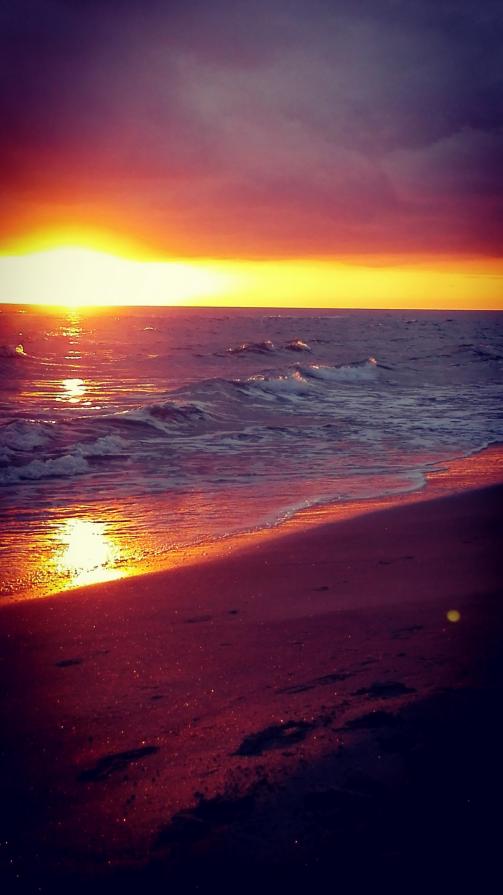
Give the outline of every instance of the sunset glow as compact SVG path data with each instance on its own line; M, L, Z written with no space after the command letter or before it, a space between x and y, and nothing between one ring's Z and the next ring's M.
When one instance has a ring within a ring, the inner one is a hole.
M503 133L497 111L501 86L499 12L449 4L397 3L326 4L304 0L249 3L220 0L206 4L150 3L148 13L134 0L119 4L61 4L35 0L36 15L18 3L9 6L2 45L6 87L1 105L4 139L1 151L0 301L71 306L172 305L483 309L503 308L503 233L501 212Z
M213 298L229 291L230 276L221 266L195 263L134 260L78 246L67 246L25 255L14 255L0 258L0 300L7 302L53 305L71 307L122 305L169 305Z

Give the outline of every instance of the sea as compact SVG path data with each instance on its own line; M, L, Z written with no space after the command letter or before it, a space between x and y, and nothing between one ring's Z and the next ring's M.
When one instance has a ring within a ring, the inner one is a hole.
M359 500L422 489L426 473L503 440L502 374L503 368L503 315L496 312L468 312L166 308L54 309L5 305L0 307L0 592L2 600L45 596L71 587L115 578L169 561L173 551L276 525L309 506Z

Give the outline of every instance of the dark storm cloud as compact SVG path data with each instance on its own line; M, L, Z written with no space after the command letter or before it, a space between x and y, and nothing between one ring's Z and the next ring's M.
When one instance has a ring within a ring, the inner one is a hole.
M501 241L503 71L500 51L503 28L501 3L363 0L359 2L162 2L24 0L1 4L3 94L0 107L4 136L1 161L7 210L50 203L51 190L77 211L82 202L117 204L143 227L146 221L168 250L262 253L376 251L496 251Z

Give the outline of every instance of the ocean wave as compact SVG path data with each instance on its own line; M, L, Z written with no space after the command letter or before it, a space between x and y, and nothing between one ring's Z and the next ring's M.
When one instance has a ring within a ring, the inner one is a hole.
M371 382L378 376L378 364L374 357L344 365L334 366L314 364L289 366L282 369L264 370L242 379L212 378L188 385L172 393L166 401L143 405L137 409L120 412L107 416L117 422L147 425L161 431L171 433L177 430L187 433L200 431L208 425L214 425L223 420L228 422L229 416L238 415L242 412L243 402L249 399L281 400L285 398L300 399L307 396L318 395L322 399L330 398L329 382L345 384Z
M243 381L237 382L246 392L254 388L273 395L284 396L302 397L310 394L319 387L318 380L346 383L375 380L377 373L377 361L372 357L365 361L347 365L335 366L313 364L306 366L298 365L294 368L284 372L273 371L258 373Z
M350 382L367 381L375 379L377 374L378 363L374 357L370 357L365 361L351 364L332 367L327 365L321 365L313 364L303 370L303 374L317 379L345 382Z
M75 448L75 454L84 457L102 457L118 455L123 453L130 448L130 442L118 435L108 435L97 438L95 441L78 443Z
M337 387L356 388L374 380L378 373L378 365L373 357L365 361L336 366L309 364L258 372L244 379L217 378L204 380L186 386L169 395L165 400L116 413L78 418L63 418L54 423L31 420L17 420L0 427L0 483L5 484L63 476L82 475L95 470L100 458L104 464L126 454L129 462L143 462L143 458L166 448L155 444L155 439L169 439L173 451L185 453L204 448L201 437L211 435L211 450L221 440L229 437L233 443L265 437L250 433L250 426L263 426L273 409L286 416L286 431L291 426L292 413L311 413L314 407L332 412ZM307 437L306 433L297 432L298 437ZM27 455L31 462L22 462Z
M295 339L285 344L284 348L290 351L305 352L303 351L309 352L312 350L309 344L299 339Z
M129 452L130 442L119 435L108 434L89 441L79 442L59 456L41 456L24 464L19 462L24 455L25 447L20 450L14 450L0 446L0 462L4 464L0 470L0 484L5 485L56 477L66 477L85 474L93 470L88 460L94 458L112 458ZM31 438L32 447L37 447L38 453L47 443L47 439L36 440L36 430L28 430ZM21 425L20 421L14 425L19 429ZM11 430L14 424L10 424Z
M247 380L236 383L245 393L252 394L260 393L269 398L281 398L294 399L305 396L313 389L314 385L305 378L300 370L296 369L283 373L258 373L248 378Z
M254 424L263 409L275 405L288 415L290 403L303 410L310 408L309 401L316 401L318 407L329 406L337 392L336 385L358 388L377 379L379 367L374 357L345 365L299 364L283 368L261 371L242 379L212 378L187 385L167 395L165 400L143 404L133 409L104 414L60 418L55 422L31 420L16 420L0 426L0 462L16 468L21 455L38 450L40 463L52 460L56 450L82 458L114 456L126 452L138 438L131 427L144 427L143 440L148 436L148 429L164 435L189 437ZM40 467L34 466L35 478Z
M80 453L71 453L54 458L49 458L45 460L35 459L27 464L8 467L0 470L0 484L8 485L26 481L40 480L45 478L75 476L87 473L90 469L88 462Z
M489 347L483 346L471 346L471 351L476 358L485 361L493 361L500 362L503 358L502 354Z
M176 399L149 405L145 405L135 410L125 411L108 416L117 421L134 424L146 425L165 432L175 429L191 429L212 417L206 409L196 402L184 403L178 403Z
M228 348L226 353L233 354L251 353L254 354L262 354L274 351L275 347L272 341L268 340L258 342L244 342L237 346Z
M227 348L227 354L266 354L285 350L297 352L311 352L311 346L306 342L298 338L289 341L281 345L276 345L270 340L266 340L258 342L244 342L239 345Z
M9 344L5 345L0 345L0 358L22 358L28 356L25 352L24 348L22 344Z
M0 427L0 448L15 451L29 451L46 445L50 440L53 434L53 424L26 419L28 420L16 420L5 424Z

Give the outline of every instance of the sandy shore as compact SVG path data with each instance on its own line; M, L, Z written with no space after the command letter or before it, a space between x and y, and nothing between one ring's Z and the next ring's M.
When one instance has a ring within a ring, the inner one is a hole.
M408 889L421 878L454 881L473 872L483 892L482 876L495 866L497 831L491 814L501 805L500 661L497 656L502 633L500 544L502 485L397 507L250 543L236 553L187 566L2 608L0 654L2 665L2 852L8 892L132 890L183 892L221 890L243 891L255 884L279 892L300 889L326 876L357 885L409 875Z

